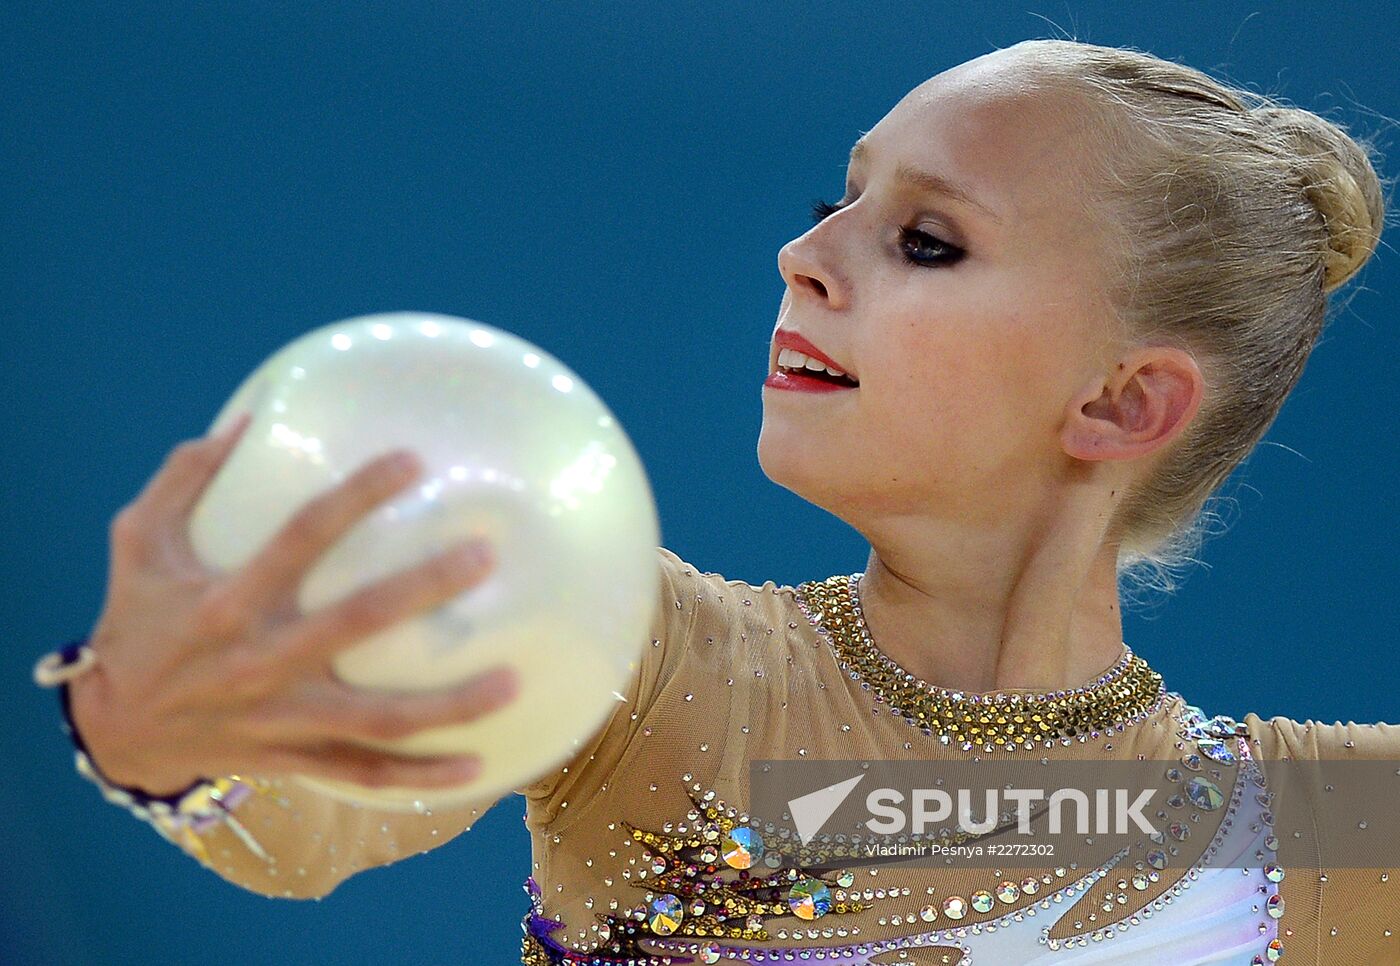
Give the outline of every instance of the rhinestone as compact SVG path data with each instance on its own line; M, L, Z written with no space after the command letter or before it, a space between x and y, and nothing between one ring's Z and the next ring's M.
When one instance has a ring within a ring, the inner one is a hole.
M1279 895L1276 894L1269 897L1266 902L1266 910L1269 916L1275 919L1281 918L1284 912L1284 899Z
M1037 893L1039 889L1039 882L1033 875L1022 880L1020 887L1022 892L1027 895L1033 895Z
M854 884L854 874L848 869L841 871L837 877L837 884L843 888L848 888Z
M721 957L720 948L718 944L712 941L709 941L702 944L699 948L698 952L701 962L710 966L713 964L718 963Z
M1181 762L1183 766L1192 771L1201 771L1202 763L1200 755L1193 753L1188 753L1181 758Z
M1000 883L997 888L996 893L996 897L1004 903L1011 904L1017 901L1021 892L1015 882L1007 880Z
M748 869L763 856L764 850L763 838L756 830L737 826L724 838L721 847L725 863L734 869Z
M1213 738L1202 738L1196 743L1202 754L1215 761L1225 764L1233 764L1236 760L1235 756L1223 741Z
M830 892L826 884L819 879L807 878L792 886L788 893L788 903L794 914L800 918L810 920L818 918L825 914L830 908Z
M1123 722L1139 719L1158 703L1163 692L1161 677L1125 645L1119 662L1090 686L1038 694L1005 694L971 695L930 685L899 667L876 647L862 618L858 589L861 573L802 583L796 596L811 622L818 625L842 669L876 700L873 715L879 715L881 706L945 745L956 743L964 750L1015 750L1058 739L1068 745L1076 735L1081 741L1122 730Z
M1168 828L1168 832L1176 841L1184 841L1188 839L1190 835L1190 829L1185 823L1179 822L1174 822Z
M1159 849L1147 852L1146 857L1146 861L1155 869L1159 870L1163 869L1167 866L1168 862L1166 853Z
M991 911L995 904L992 894L985 890L978 890L971 895L971 905L975 912L984 913Z
M1131 881L1132 887L1139 891L1145 891L1149 886L1149 881L1147 876L1142 873L1137 873L1132 876Z
M936 919L937 913L935 907L931 904L924 906L920 911L920 918L926 922L932 922Z
M964 918L967 912L967 906L966 902L962 897L954 895L945 899L943 903L943 911L946 916L951 919L958 920Z
M1185 786L1186 795L1196 806L1204 811L1213 811L1221 807L1224 802L1224 794L1218 785L1204 778L1194 777L1187 782Z
M1276 864L1268 864L1263 867L1263 871L1266 879L1271 882L1277 883L1283 880L1285 873L1284 868Z
M1266 953L1267 957L1270 962L1277 962L1283 955L1283 947L1281 941L1277 939L1272 939L1266 947Z
M670 935L679 926L684 914L683 906L678 898L674 894L666 893L655 898L650 905L648 924L652 932L658 935Z

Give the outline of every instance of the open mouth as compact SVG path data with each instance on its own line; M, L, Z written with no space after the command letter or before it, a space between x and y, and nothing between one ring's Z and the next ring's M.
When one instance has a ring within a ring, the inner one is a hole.
M774 332L772 363L777 371L782 373L785 378L801 381L814 388L817 383L826 383L829 388L858 388L859 380L849 372L846 366L839 364L797 331L780 327Z
M800 368L794 368L779 366L778 371L789 375L809 378L835 385L850 388L858 387L859 383L847 375L837 376L823 369L819 370L804 367Z

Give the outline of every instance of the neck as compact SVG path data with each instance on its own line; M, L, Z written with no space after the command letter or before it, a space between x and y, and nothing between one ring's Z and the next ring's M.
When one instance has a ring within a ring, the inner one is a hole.
M1084 513L1086 520L1060 515L1032 540L1015 540L1011 534L982 527L958 530L909 528L907 520L887 529L888 539L876 532L859 592L863 618L877 648L907 671L934 685L973 692L1013 689L1048 691L1077 687L1098 676L1121 657L1123 637L1117 587L1117 543L1105 541L1093 522L1104 515Z

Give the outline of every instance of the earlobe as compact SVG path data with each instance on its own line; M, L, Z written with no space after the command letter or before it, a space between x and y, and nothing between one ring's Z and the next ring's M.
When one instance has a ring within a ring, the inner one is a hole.
M1083 460L1128 459L1149 454L1167 445L1181 433L1198 410L1203 391L1203 379L1193 357L1184 350L1156 345L1117 365L1109 382L1090 386L1072 402L1061 436L1067 454Z

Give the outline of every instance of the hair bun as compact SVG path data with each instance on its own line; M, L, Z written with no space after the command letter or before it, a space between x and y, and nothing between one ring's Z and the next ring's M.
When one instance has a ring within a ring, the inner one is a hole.
M1312 112L1288 107L1269 106L1256 109L1266 122L1284 133L1296 153L1295 163L1306 196L1321 215L1328 237L1322 254L1324 270L1323 290L1330 292L1351 278L1373 253L1378 244L1384 217L1384 202L1380 180L1365 149L1338 126Z

